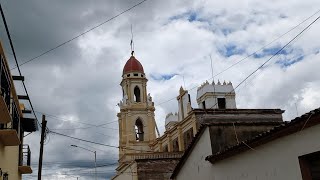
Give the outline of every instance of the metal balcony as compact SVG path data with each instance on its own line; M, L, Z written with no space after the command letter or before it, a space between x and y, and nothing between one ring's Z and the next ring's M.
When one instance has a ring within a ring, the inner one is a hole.
M29 146L24 144L22 148L22 155L19 162L19 166L18 169L21 174L30 174L32 173L31 164L30 166L31 162L31 152Z

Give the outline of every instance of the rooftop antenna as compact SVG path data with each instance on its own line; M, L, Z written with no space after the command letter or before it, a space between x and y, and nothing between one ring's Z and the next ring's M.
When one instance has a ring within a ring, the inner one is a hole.
M298 112L297 103L295 103L295 105L297 116L298 118L299 113Z
M132 23L131 25L131 40L130 44L131 48L131 54L133 57L134 53L134 47L133 36Z
M209 55L211 62L211 66L212 80L214 81L213 68L212 59L211 54Z
M213 66L211 54L209 55L211 62L211 68L212 78L212 82L215 82L214 81L214 77L213 70ZM213 92L215 96L215 84L214 83L212 84L213 86ZM216 103L216 98L214 98L215 100L215 105Z

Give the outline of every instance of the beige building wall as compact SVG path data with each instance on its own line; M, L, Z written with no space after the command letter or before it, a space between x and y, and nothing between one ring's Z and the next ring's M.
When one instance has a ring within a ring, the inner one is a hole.
M17 180L21 180L21 174L20 174L18 169L19 161L19 146L5 146L0 143L0 167L4 174L6 171L9 175L9 179ZM2 178L1 176L0 179Z
M21 172L25 174L32 172L31 168L30 166L20 166L20 168L22 167L22 171L19 172L19 158L23 158L22 149L19 153L19 145L23 145L23 132L20 127L22 126L21 121L23 117L22 110L21 108L24 108L24 105L19 103L16 91L10 70L9 66L4 53L1 42L0 43L0 54L4 61L2 64L3 68L5 68L7 73L9 84L11 84L10 91L11 106L10 110L6 112L4 111L1 112L0 116L2 119L5 113L10 112L10 122L1 124L4 127L0 129L0 167L3 173L8 173L8 180L21 180L22 176ZM17 124L17 129L14 129L13 120L13 112L12 105L15 104L19 115L19 124ZM2 108L7 109L7 104L1 104ZM4 98L1 96L1 101ZM24 171L26 168L28 172ZM4 178L2 176L0 179Z
M137 171L137 163L135 162L133 162L127 166L122 170L118 171L116 176L113 177L112 180L138 180Z

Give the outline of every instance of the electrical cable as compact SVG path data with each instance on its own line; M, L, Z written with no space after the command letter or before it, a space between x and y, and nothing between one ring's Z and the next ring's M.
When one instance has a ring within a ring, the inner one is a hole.
M63 46L76 39L80 37L97 28L114 19L129 11L134 8L140 5L146 1L148 0L144 0L127 9L114 16L99 24L85 31L62 43L44 52L39 55L32 58L11 69L11 70L28 63L39 58L48 53Z
M56 134L62 136L77 140L79 140L85 142L94 144L103 146L115 148L120 148L117 146L111 145L99 143L97 142L87 140L75 137L67 135L53 131L50 130L50 133Z
M310 16L305 19L298 24L287 31L283 34L271 41L257 50L252 53L241 59L235 63L231 65L225 69L216 74L212 77L208 79L208 81L225 72L231 68L235 66L241 62L256 54L258 52L262 50L266 47L278 40L292 31L311 18L320 12L320 10L318 10ZM173 100L177 98L175 97L169 99L159 103L154 106L159 106L163 104ZM190 91L198 87L198 85L193 87L189 89L188 90Z
M243 80L231 91L227 94L231 94L233 92L243 83L250 77L260 69L272 59L277 55L290 44L296 39L304 32L310 27L318 20L319 20L320 16L319 16L314 20L307 26L295 36L287 43L269 58L262 64L256 69L251 73ZM216 105L219 103L215 103L212 107L208 108L211 109Z
M62 136L77 140L85 142L94 144L103 146L110 147L114 148L121 149L133 150L143 152L155 152L153 151L143 150L139 150L131 148L126 147L122 147L106 144L96 142L92 141L79 138L75 137L60 133L53 131L50 130L50 134L51 133Z
M67 122L71 122L74 120L64 118L54 115L38 111L35 111L35 112L46 115L46 116L54 119L63 121ZM112 121L105 123L99 124L97 125L88 123L81 121L74 121L80 124L89 125L89 126L98 127L104 126L110 124L117 122L119 121L117 120L113 121Z
M228 70L234 66L238 64L244 60L258 52L264 48L271 44L277 40L281 38L299 26L305 22L316 14L320 12L320 9L313 14L307 18L305 19L297 25L292 28L291 29L280 36L267 44L254 52L242 59L228 67L212 77L213 78L219 75ZM174 97L166 101L160 103L155 106L158 106L165 103L170 101L176 98L177 97ZM78 122L80 123L93 126L102 126L109 123L102 124L98 125L95 125L86 123ZM56 117L58 116L51 115L46 113L42 113L47 115L49 116ZM188 90L192 90L198 86L196 86L190 89ZM143 1L139 3L141 4L142 3L145 1ZM116 122L118 121L114 121L112 122ZM138 3L138 4L136 6L140 4ZM58 118L61 119L63 118ZM39 113L41 113L40 111ZM112 123L111 121L110 123Z
M4 13L2 8L1 1L0 4L0 8L1 14L6 31L9 41L10 45L14 58L16 65L18 69L19 75L22 76L21 70L20 70L16 55L13 44L9 30ZM22 81L23 87L25 91L27 96L29 97L28 100L34 115L38 124L41 128L41 125L38 120L36 115L29 95L26 87L24 81Z

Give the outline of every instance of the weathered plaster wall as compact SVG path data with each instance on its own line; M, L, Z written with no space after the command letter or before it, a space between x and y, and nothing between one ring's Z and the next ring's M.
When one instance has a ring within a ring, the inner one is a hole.
M120 172L116 172L118 173L114 178L113 176L112 180L138 180L137 173L136 175L137 169L137 164L135 163L131 163L133 164L128 165L125 169Z
M175 167L179 160L180 159L150 159L146 160L138 160L137 163L137 168L138 180L169 180L172 173Z
M274 127L274 125L256 124L244 124L238 125L236 122L235 124L229 123L230 124L215 126L210 126L210 132L212 148L212 154L214 154L221 151L228 147L235 145L239 142L241 142L245 140L250 139L265 131L266 131Z

